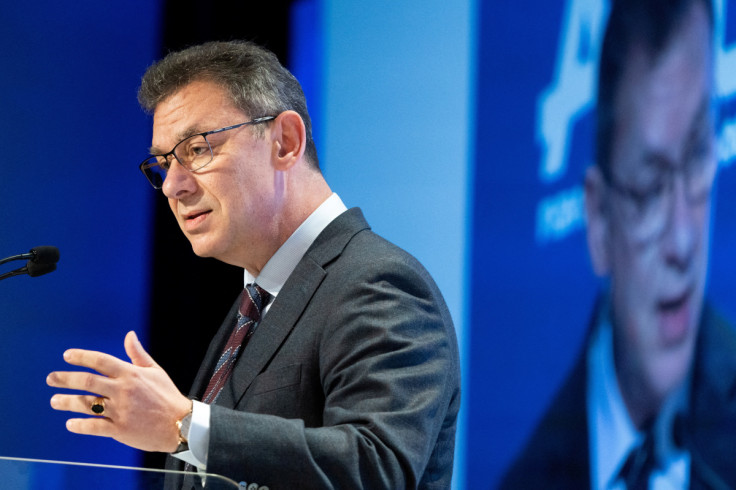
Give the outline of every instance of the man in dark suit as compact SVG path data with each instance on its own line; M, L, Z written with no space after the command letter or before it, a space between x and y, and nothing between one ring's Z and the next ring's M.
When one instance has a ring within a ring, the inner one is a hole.
M573 371L523 450L502 481L501 488L736 488L736 471L732 461L736 440L736 342L732 329L719 318L705 300L712 190L717 166L713 109L713 10L708 0L614 0L601 52L598 95L596 164L587 170L585 182L588 245L595 273L607 279L594 313L582 353Z
M130 363L102 353L75 349L64 352L67 363L94 369L99 373L53 372L47 379L51 386L89 391L97 395L53 395L52 408L100 416L70 419L66 425L71 432L105 436L144 450L170 452L169 469L195 469L273 488L449 488L451 480L455 430L459 404L459 360L452 321L439 291L427 272L414 258L371 232L359 208L347 210L338 196L332 193L320 172L304 96L296 79L266 50L247 42L210 43L173 53L146 71L138 99L154 116L152 154L140 166L154 187L161 187L196 254L243 267L247 286L210 345L188 398L180 393L168 376L144 350L132 331L124 340ZM173 487L200 485L195 471L168 483Z

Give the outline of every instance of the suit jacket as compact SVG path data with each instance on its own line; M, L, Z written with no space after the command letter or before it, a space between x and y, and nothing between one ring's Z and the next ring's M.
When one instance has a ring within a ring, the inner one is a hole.
M706 303L700 322L695 354L688 412L675 422L675 440L691 454L690 489L713 489L736 488L736 466L732 463L736 451L736 335L731 327ZM540 488L553 489L588 489L591 484L589 453L590 455L586 401L588 341L582 353L569 376L524 448L507 472L498 488L505 489ZM595 328L597 312L593 317L591 328Z
M456 423L459 406L459 358L453 324L441 294L426 270L410 255L371 232L359 208L344 212L324 229L295 268L237 361L230 379L211 410L207 471L245 482L277 488L450 488ZM235 320L237 301L211 344L192 387L192 395L200 398ZM181 469L183 463L169 456L168 468ZM178 489L180 482L168 483ZM189 476L184 487L195 479Z

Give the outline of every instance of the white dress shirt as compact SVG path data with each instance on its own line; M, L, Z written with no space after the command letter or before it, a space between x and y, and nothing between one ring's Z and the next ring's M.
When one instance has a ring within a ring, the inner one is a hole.
M591 488L598 490L625 490L625 484L618 475L631 450L641 444L645 434L637 430L630 418L621 393L615 371L613 348L613 330L609 320L600 322L591 340L588 359L587 412L589 426L589 438L591 470ZM650 475L649 488L659 490L688 488L690 463L690 456L688 452L676 447L673 441L673 425L676 414L686 406L687 382L682 388L666 400L654 423L655 452L659 466Z

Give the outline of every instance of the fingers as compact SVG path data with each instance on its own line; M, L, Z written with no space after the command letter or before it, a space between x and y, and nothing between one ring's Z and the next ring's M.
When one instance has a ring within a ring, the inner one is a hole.
M142 367L151 367L157 365L151 356L146 352L134 331L129 331L125 338L124 345L126 353L134 365Z
M55 394L50 401L51 407L57 410L74 412L92 415L97 415L92 411L92 406L97 403L101 397L90 395L73 395ZM109 418L113 415L110 410L110 406L104 402L107 400L103 398L104 410L100 415Z
M71 372L57 371L49 374L46 380L48 385L52 387L85 391L98 394L104 396L109 396L113 390L112 381L110 378L86 372Z
M130 363L124 361L106 353L81 349L68 349L63 355L65 361L69 364L92 369L105 376L113 378L120 377L126 373L130 368ZM153 367L157 365L153 359L145 350L136 336L135 332L131 331L126 335L124 343L126 352L132 361L134 365L142 367ZM82 387L77 389L86 389Z
M107 437L115 437L115 427L109 418L94 417L92 418L75 418L67 420L66 425L67 430L74 433Z
M66 425L67 430L74 433L107 437L114 437L115 433L115 426L110 416L111 414L108 406L105 403L105 409L101 415L88 418L74 418L67 420ZM51 405L54 409L91 415L95 415L92 409L92 405L100 401L100 397L88 395L64 395L56 394L51 399ZM103 399L102 404L107 400Z
M64 353L64 360L72 365L91 369L98 372L57 371L48 375L47 384L53 387L87 392L79 394L54 394L50 402L53 409L88 415L88 418L72 418L67 421L67 430L76 433L110 437L132 447L149 451L170 451L176 448L178 439L175 421L178 414L187 413L193 403L181 393L171 379L144 349L134 332L130 332L125 336L124 349L132 362L127 362L104 353L79 349L70 349ZM97 400L96 394L104 398L104 411L96 417L91 407Z
M68 363L72 365L90 368L106 376L113 377L118 377L126 368L128 363L108 354L100 352L80 349L69 349L63 353L64 360Z

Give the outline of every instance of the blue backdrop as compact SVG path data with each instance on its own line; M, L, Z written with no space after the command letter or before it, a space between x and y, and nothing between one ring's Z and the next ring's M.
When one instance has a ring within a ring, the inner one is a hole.
M19 277L0 282L0 346L2 409L0 437L0 455L84 461L130 465L140 463L139 454L111 440L73 435L64 428L65 414L50 410L49 399L54 391L44 383L47 373L64 367L62 351L69 347L86 347L122 355L122 338L132 328L143 334L151 292L147 290L151 193L135 166L150 141L149 123L138 107L135 96L141 72L157 55L159 15L157 3L143 0L114 4L83 0L72 4L49 1L4 3L0 43L3 47L0 75L0 138L3 150L0 159L0 222L4 231L0 236L0 257L25 252L36 245L56 245L62 253L57 272L36 278Z

